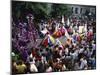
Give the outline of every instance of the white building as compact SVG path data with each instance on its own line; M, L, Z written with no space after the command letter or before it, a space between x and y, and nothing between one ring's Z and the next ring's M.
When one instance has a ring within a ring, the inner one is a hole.
M81 15L86 13L87 12L91 13L96 14L96 7L94 6L81 5L69 5L69 8L73 9L72 10L72 14L77 15Z

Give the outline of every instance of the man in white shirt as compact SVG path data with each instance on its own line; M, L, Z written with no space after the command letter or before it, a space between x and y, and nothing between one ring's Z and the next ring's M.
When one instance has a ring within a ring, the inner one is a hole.
M36 66L34 61L33 60L32 58L30 61L30 71L33 72L31 73L38 72L38 70Z
M86 69L87 65L87 60L83 58L81 58L80 61L81 62L80 66L80 70L85 69Z

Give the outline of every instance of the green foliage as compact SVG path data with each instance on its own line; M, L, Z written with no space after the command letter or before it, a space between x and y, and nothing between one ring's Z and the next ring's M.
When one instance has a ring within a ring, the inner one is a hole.
M69 9L67 5L63 4L53 4L52 7L52 16L56 16L54 17L59 16L65 15L63 16L69 16L71 11L70 7Z
M50 3L52 4L48 3L44 3L30 2L26 2L12 1L12 16L16 17L17 18L21 18L19 17L24 18L25 18L25 16L29 13L30 13L34 15L36 19L47 19L51 17L55 17L64 15L68 15L66 16L70 15L70 9L66 6L68 5L62 4L54 4Z

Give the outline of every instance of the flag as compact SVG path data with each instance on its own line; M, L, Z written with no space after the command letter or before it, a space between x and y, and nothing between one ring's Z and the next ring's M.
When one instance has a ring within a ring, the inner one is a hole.
M49 46L47 45L52 46L54 43L55 45L55 40L49 33L44 39L42 44L45 46Z
M63 48L63 46L60 40L59 40L57 37L56 42L55 44L60 46L59 47Z
M50 35L49 34L49 38L53 44L55 43L55 39Z
M42 45L44 45L46 47L48 44L48 38L46 36L43 40Z
M70 23L69 20L69 19L68 17L67 23L68 27Z
M53 45L52 40L51 42L50 38L48 38L48 45L51 46Z
M64 17L62 14L62 20L63 26L65 24Z
M63 28L65 32L65 36L68 38L70 38L69 34L68 33L68 32L64 26L63 27Z

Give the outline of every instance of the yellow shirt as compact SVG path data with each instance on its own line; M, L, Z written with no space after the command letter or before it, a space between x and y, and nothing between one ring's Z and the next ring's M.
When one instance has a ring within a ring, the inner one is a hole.
M25 73L26 65L24 64L20 65L17 65L16 68L18 73Z

